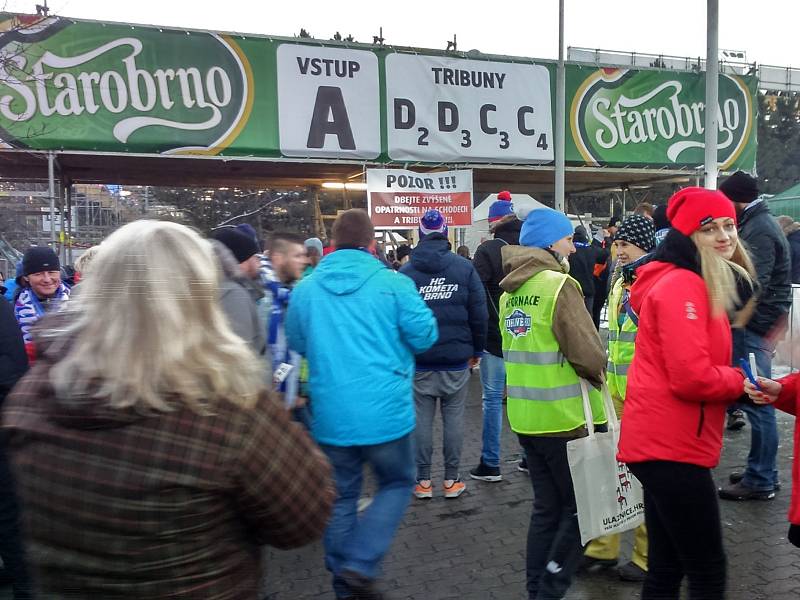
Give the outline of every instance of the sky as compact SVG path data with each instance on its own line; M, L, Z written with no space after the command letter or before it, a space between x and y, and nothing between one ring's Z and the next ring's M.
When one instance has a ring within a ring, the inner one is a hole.
M329 39L338 31L369 43L382 26L386 44L444 49L455 33L459 51L476 49L486 53L555 59L558 52L558 0L436 1L402 0L366 1L344 0L227 0L223 2L207 0L47 0L53 14L78 18L282 36L295 36L303 27L316 38ZM706 1L694 0L565 0L565 46L696 57L706 55ZM800 67L800 0L719 0L719 48L746 51L748 61L771 65ZM35 4L45 0L4 0L5 11L35 12Z

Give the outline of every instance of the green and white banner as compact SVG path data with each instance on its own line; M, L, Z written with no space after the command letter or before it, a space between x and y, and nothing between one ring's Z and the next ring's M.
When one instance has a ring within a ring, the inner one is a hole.
M585 71L573 68L569 73L574 90L568 110L568 128L571 135L571 145L567 146L567 160L593 165L702 165L704 161L705 101L705 79L702 75L681 72L621 69L596 69ZM718 128L717 135L718 159L723 169L751 167L755 161L755 80L731 75L720 75L719 82Z
M472 164L552 164L555 66L552 62L492 57L464 57L433 51L404 51L360 45L306 43L302 41L7 14L0 14L0 148L170 155L181 154L297 160L313 159L370 161L375 163ZM704 75L662 70L600 69L567 65L566 160L572 165L693 167L703 163ZM721 166L753 171L756 151L756 79L720 75L718 146Z

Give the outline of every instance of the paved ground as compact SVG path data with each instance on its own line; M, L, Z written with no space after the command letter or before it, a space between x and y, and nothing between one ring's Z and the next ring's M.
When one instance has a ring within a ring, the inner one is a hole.
M524 548L533 492L528 477L514 468L519 450L506 426L503 439L504 461L502 482L490 484L466 479L468 490L457 500L446 500L440 495L429 501L413 501L385 563L383 581L391 599L438 600L451 599L522 599L526 597L524 587ZM793 418L780 414L781 445L779 451L779 466L784 487L774 501L742 503L721 502L723 525L729 564L729 600L756 600L800 598L800 551L786 541L789 498ZM267 582L270 600L333 599L328 573L324 570L321 546L317 545L291 552L272 550L268 553ZM640 585L620 582L613 573L578 577L566 598L577 600L639 599ZM481 432L480 384L477 375L473 378L467 411L462 470L465 474L479 460ZM717 482L722 483L730 470L745 464L749 445L749 426L741 432L727 432L722 461L716 472ZM622 556L629 557L631 534L627 533ZM439 430L434 463L441 463ZM433 478L441 486L442 470L434 467Z
M504 459L502 482L492 484L467 480L468 490L458 499L445 501L441 495L424 502L414 500L385 563L383 584L393 600L496 599L524 599L524 548L531 507L532 491L528 477L515 469L519 450L506 426L503 439ZM756 600L800 598L800 551L786 542L792 448L792 417L780 415L781 442L779 464L784 488L773 502L744 503L721 502L723 523L729 564L729 600ZM298 551L269 551L267 557L267 598L275 600L333 599L329 577L323 566L321 545L316 544ZM566 598L577 600L639 599L639 585L622 583L612 574L578 577ZM468 403L462 469L465 474L479 460L481 431L480 385L477 375L473 379ZM729 471L744 464L749 446L749 426L743 432L726 433L726 445L721 465L716 473L718 482L722 483ZM630 537L628 533L622 557L630 556ZM0 600L11 600L10 591L0 589ZM442 471L435 466L433 476L440 486ZM441 462L440 442L435 448L435 462Z

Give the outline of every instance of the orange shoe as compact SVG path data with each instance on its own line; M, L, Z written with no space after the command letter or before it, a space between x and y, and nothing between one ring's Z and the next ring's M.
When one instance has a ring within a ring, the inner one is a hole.
M433 497L432 490L432 482L429 480L419 480L416 485L414 490L414 494L416 498L421 499L429 499Z
M447 487L446 482L443 485L443 489L445 498L457 498L465 491L466 487L464 483L459 479L457 479L452 481L451 485Z

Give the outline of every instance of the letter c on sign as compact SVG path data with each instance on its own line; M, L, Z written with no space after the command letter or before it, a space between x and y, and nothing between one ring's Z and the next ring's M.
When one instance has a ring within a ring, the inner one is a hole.
M531 136L535 134L535 129L527 127L525 118L526 114L534 114L534 109L530 106L523 106L519 108L517 116L518 118L518 126L519 132L523 135L527 136Z

